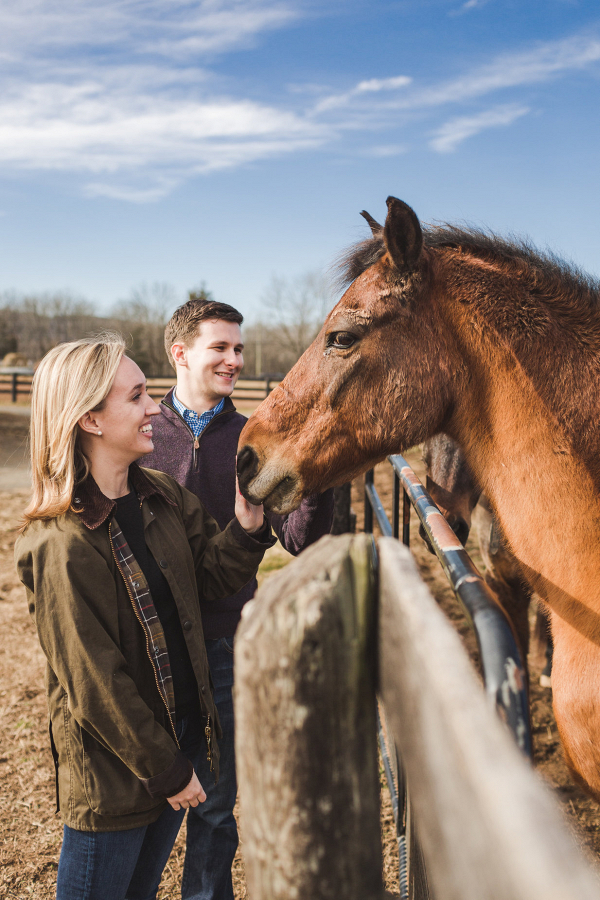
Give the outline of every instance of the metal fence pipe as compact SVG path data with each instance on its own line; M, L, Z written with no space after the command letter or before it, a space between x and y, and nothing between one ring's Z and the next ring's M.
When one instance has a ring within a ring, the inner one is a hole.
M479 649L485 688L500 714L509 726L520 749L528 756L532 756L529 709L526 672L511 624L495 596L470 559L464 548L403 456L395 455L388 457L414 507L435 552L475 632Z

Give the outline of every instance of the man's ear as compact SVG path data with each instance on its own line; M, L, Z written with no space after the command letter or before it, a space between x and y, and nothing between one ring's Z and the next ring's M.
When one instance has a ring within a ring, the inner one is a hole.
M97 435L101 428L96 418L94 411L88 411L78 420L78 424L82 431Z
M171 347L171 353L173 360L175 364L181 366L186 364L186 351L187 349L185 344L181 342L175 342Z

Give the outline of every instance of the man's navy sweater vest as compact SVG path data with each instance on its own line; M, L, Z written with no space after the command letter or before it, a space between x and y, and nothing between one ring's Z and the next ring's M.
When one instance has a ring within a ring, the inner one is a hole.
M194 435L184 420L172 406L172 389L160 403L161 415L152 417L154 451L139 461L143 466L166 472L198 497L222 530L235 515L235 461L239 436L247 418L237 412L230 398L225 398L223 410L215 416L200 435L196 448ZM333 518L333 490L328 490L322 494L307 497L298 509L287 516L267 515L283 547L295 556L330 530ZM201 600L201 611L205 639L211 639L233 636L237 627L243 605L254 595L257 580L253 580L238 593L221 601L209 603Z

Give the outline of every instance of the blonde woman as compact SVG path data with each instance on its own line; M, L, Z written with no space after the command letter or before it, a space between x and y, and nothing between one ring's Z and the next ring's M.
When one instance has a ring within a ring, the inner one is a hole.
M15 549L17 566L46 658L52 748L57 771L57 800L65 826L58 873L57 900L153 900L185 810L206 798L192 763L201 754L210 758L217 777L219 727L213 702L199 610L199 593L208 600L231 595L253 577L266 548L274 542L261 508L251 506L237 493L235 517L222 533L197 499L167 475L138 467L136 461L152 450L152 419L160 410L148 395L142 370L127 356L121 337L111 335L59 345L44 358L34 378L31 430L33 493Z

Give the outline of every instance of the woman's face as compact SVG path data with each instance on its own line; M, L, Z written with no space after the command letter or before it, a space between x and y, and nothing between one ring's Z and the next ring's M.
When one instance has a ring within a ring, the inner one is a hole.
M103 448L113 454L115 458L128 464L153 450L151 417L159 413L159 407L147 394L145 376L135 362L124 355L120 363L111 389L107 397L103 409L92 414L102 434L100 438Z

